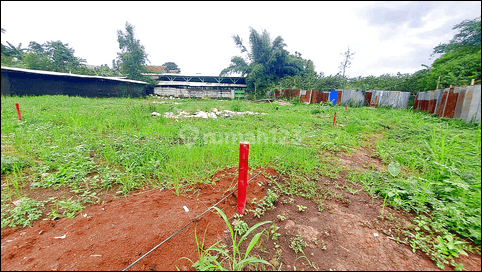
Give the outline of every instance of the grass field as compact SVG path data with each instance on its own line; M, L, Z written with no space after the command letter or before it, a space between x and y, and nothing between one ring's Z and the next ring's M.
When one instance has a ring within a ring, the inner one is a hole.
M343 106L261 103L232 100L174 100L182 104L157 104L152 97L144 99L114 98L90 98L59 96L1 97L1 171L2 175L1 208L2 227L27 226L44 215L50 218L72 217L85 206L100 201L99 194L113 188L118 196L139 188L158 187L174 188L177 195L189 191L190 185L207 182L216 171L238 165L239 141L246 140L250 142L249 159L250 167L271 166L292 181L289 190L300 193L309 191L308 184L296 181L317 176L336 176L341 168L331 163L329 155L342 151L348 153L363 149L373 149L385 165L395 162L400 163L400 172L352 171L349 175L350 183L362 185L372 197L385 199L386 204L418 215L413 235L431 235L428 245L447 256L456 255L465 243L453 233L473 242L480 248L481 228L481 124L467 124L462 121L437 117L417 111L385 108L347 108ZM211 118L181 118L175 119L150 115L154 111L159 113L185 111L191 114L199 110L208 111L212 109L259 112L267 114ZM42 190L44 187L70 191L74 196L68 199L52 198L45 200L26 197L26 190ZM15 103L19 103L23 121L17 121ZM337 112L337 126L333 126L333 114ZM276 165L272 162L286 154ZM422 247L421 241L411 247ZM316 196L305 196L316 201Z

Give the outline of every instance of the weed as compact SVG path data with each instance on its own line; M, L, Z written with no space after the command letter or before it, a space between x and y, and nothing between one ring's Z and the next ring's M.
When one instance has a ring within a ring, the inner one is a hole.
M240 235L242 235L248 231L249 227L247 223L241 220L240 219L234 227L234 230Z
M270 263L262 259L257 258L253 256L249 256L249 254L258 241L263 231L254 235L250 242L244 254L240 252L240 244L246 239L248 235L262 225L269 223L271 223L271 221L260 222L249 228L243 236L238 240L237 232L233 230L226 216L221 209L214 207L218 213L224 220L230 231L232 241L231 252L223 248L217 247L218 242L206 250L199 248L199 244L196 237L196 241L198 245L200 257L200 261L193 263L193 267L202 270L207 270L207 268L217 270L224 270L241 271L246 266L252 264L263 264L272 266ZM223 257L223 260L218 261L217 256L213 256L208 252L213 251L219 254L219 256ZM227 265L226 269L223 264Z
M1 227L14 227L20 225L24 227L28 226L31 222L36 220L40 218L43 214L41 209L44 207L44 202L32 199L25 197L23 197L17 201L17 206L10 210L8 210L4 213L2 208L1 219Z
M303 252L303 247L309 246L308 245L303 239L303 235L299 234L289 240L291 241L290 247L294 250L295 253L301 252L299 251Z
M298 211L302 212L306 211L307 207L302 205L297 205L298 209Z

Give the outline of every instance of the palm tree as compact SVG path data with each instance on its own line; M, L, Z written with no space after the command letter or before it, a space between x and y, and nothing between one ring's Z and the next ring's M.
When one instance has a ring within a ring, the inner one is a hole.
M230 75L234 73L246 76L246 83L250 89L254 89L254 85L261 87L265 86L271 82L275 82L287 75L295 75L302 71L304 67L304 63L302 59L291 55L284 48L286 45L280 35L271 41L270 34L265 30L260 34L250 26L250 31L249 42L250 46L248 51L239 35L234 35L233 40L242 53L247 53L247 59L239 56L235 56L231 58L231 64L226 68L221 71L220 76Z

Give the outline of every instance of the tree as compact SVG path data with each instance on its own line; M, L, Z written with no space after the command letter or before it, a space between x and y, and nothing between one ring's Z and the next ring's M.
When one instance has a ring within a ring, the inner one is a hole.
M6 42L8 45L1 44L1 55L2 65L9 66L13 66L15 67L22 66L22 63L17 61L22 60L26 50L25 48L21 48L21 43L16 47L7 41ZM6 33L6 29L2 28L1 27L1 32L2 34Z
M150 82L149 78L142 74L147 72L146 65L148 61L148 55L145 51L145 47L141 45L139 40L134 38L134 27L130 23L126 22L125 27L126 28L125 32L118 30L117 31L118 40L121 51L118 55L118 60L120 60L120 72L129 79L145 81Z
M288 51L284 49L286 45L280 35L272 41L269 33L265 30L260 34L250 26L249 45L250 43L249 51L243 44L243 42L239 35L234 35L233 39L236 45L240 50L242 54L246 52L247 58L237 56L231 57L231 64L226 68L221 71L220 76L228 75L234 73L246 76L246 81L249 91L259 87L263 88L272 82L276 83L282 78L286 76L293 76L299 74L304 70L305 62L299 57L290 55Z
M345 73L346 69L351 67L351 63L350 59L352 59L355 52L351 53L349 48L348 46L348 50L340 55L344 56L344 60L339 64L342 64L338 67L341 69L342 74L342 78L345 79Z
M25 65L31 69L52 71L68 73L69 72L74 72L80 68L81 64L87 61L74 55L75 49L68 47L68 43L65 44L60 41L48 41L41 45L34 41L30 41L26 56L24 58Z
M448 87L450 85L461 85L470 84L471 79L475 79L476 83L481 83L481 18L480 16L472 20L465 20L451 28L458 31L448 44L440 44L434 48L433 54L442 53L443 55L434 61L431 68L425 73L425 77L419 80L420 84L419 88L423 91L428 90L432 90L436 88L438 78L440 75L440 88Z
M181 70L176 63L172 62L167 62L162 65L163 66L167 66L167 69L170 70L177 70L180 74Z
M458 31L448 44L440 44L434 48L433 54L450 52L454 50L463 46L475 46L481 44L481 18L480 16L472 20L465 20L451 28Z

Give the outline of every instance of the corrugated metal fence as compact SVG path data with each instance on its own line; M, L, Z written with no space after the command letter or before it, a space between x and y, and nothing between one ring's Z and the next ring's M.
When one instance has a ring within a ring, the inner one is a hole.
M477 85L458 87L454 87L429 91L425 92L420 92L416 95L414 107L412 108L425 111L431 114L435 114L439 117L454 118L462 119L466 122L470 122L473 121L477 123L481 123L481 84Z
M409 92L392 91L383 91L377 90L371 91L349 90L343 90L339 89L327 91L291 89L275 90L275 98L278 99L283 98L292 99L299 96L301 103L312 104L323 102L330 102L336 105L346 105L359 106L363 105L376 107L381 106L387 106L397 108L406 108L409 100L410 94Z
M481 123L481 84L477 85L450 88L424 92L420 92L416 95L413 109L417 109L428 112L432 114L436 113L438 117L459 118L467 122L473 121L477 123ZM394 108L407 108L410 96L409 92L379 90L366 91L354 90L343 90L339 89L326 91L290 89L275 90L275 99L283 98L292 99L299 96L301 103L312 104L323 102L330 102L336 105L368 106L375 107L387 106Z

